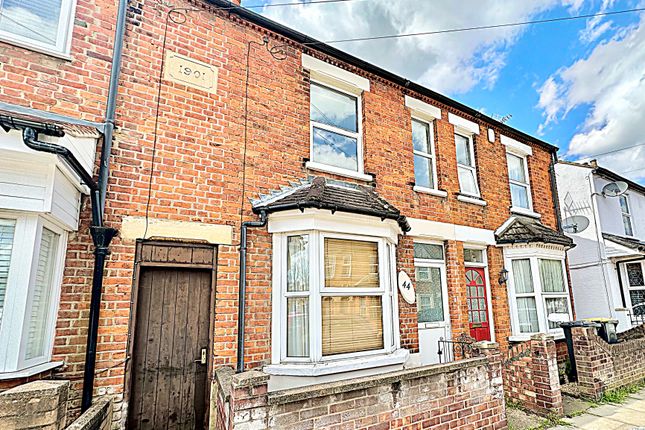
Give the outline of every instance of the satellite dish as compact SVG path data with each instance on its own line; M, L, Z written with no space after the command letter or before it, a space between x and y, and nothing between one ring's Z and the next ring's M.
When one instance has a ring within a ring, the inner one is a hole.
M588 218L584 216L580 215L576 215L564 219L562 228L565 232L574 234L576 233L580 233L583 231L589 226L590 222Z
M627 191L628 187L628 183L621 181L615 181L617 182L612 182L605 185L602 190L602 195L608 197L617 197L623 194Z

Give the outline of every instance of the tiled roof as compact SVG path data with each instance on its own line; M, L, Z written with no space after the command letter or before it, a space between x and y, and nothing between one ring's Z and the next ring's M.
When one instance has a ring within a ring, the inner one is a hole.
M29 121L46 126L48 129L53 130L58 129L66 134L76 137L87 137L96 138L100 137L99 131L93 126L77 124L70 122L41 118L36 115L32 115L24 113L18 113L7 110L0 109L0 125L6 125L12 128L12 120L15 119Z
M611 241L628 248L633 249L639 252L645 252L645 242L634 238L625 237L611 234L607 233L603 233L603 238Z
M515 216L502 232L496 235L497 244L539 243L555 244L564 246L570 248L574 246L572 239L561 233L544 225L537 220L532 218L521 216Z
M383 199L370 187L328 180L323 177L317 177L281 191L261 198L253 202L253 210L257 213L264 211L268 213L294 209L302 210L306 208L326 209L334 212L338 211L373 216L383 219L391 219L396 220L403 231L406 232L411 230L406 218L402 216L399 210Z

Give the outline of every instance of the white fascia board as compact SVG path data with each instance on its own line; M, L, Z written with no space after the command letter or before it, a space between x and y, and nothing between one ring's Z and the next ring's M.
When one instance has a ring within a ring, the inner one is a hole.
M452 240L474 244L491 245L496 245L494 231L485 229L473 227L412 218L408 218L408 222L412 229L406 234L412 237L427 238L431 238L443 240Z
M502 144L506 146L508 151L514 153L524 156L530 156L533 154L532 149L530 146L511 138L504 135L500 135L500 139Z
M441 119L441 109L438 108L420 100L411 97L406 95L405 98L405 106L411 109L413 113L426 119L431 120L437 119Z
M302 65L304 69L309 70L312 78L335 85L339 85L345 89L355 92L370 91L370 83L368 79L313 57L306 54L302 54Z
M469 133L478 135L480 131L477 123L467 120L451 113L448 113L448 118L449 122L459 129Z
M495 232L495 235L499 235L503 233L510 225L516 218L517 217L512 216L506 220Z

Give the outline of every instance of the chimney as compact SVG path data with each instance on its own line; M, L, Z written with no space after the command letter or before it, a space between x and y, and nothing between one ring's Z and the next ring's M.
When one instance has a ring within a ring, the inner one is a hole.
M240 6L241 6L241 0L229 0L229 2L235 5Z

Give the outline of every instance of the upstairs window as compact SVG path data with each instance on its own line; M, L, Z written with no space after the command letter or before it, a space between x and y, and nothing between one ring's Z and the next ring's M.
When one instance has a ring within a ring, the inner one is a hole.
M526 161L526 157L522 157L511 153L507 153L507 161L512 204L512 207L521 209L532 210L532 205L529 180L528 170Z
M5 41L37 50L57 54L68 54L73 24L74 0L0 0L0 39Z
M436 164L434 152L433 133L432 123L430 123L413 118L412 121L412 133L414 158L415 186L430 189L437 189L436 170Z
M629 202L628 200L628 196L623 194L624 195L619 196L619 199L622 216L622 220L624 228L625 234L628 236L633 236L632 216L630 210Z
M360 97L336 89L311 82L311 103L310 110L311 132L311 158L313 162L347 171L362 173L363 168L361 143L359 105Z
M456 133L455 134L455 139L457 158L459 185L460 183L460 193L472 196L479 197L480 193L478 185L474 149L473 140L472 136Z

